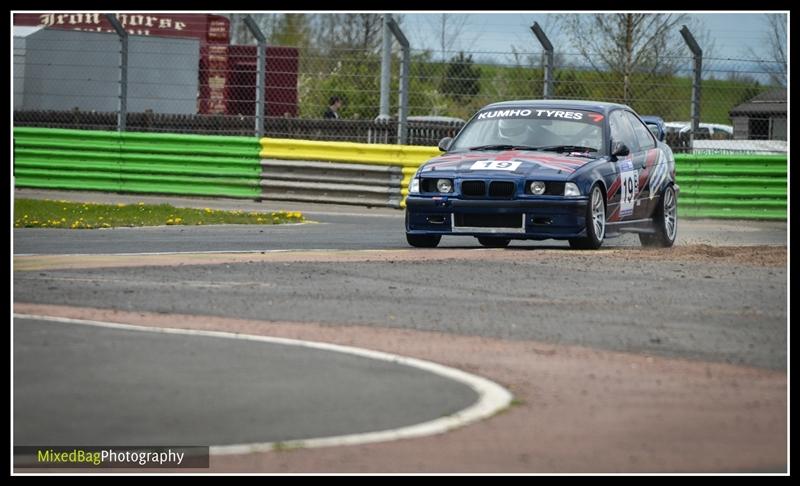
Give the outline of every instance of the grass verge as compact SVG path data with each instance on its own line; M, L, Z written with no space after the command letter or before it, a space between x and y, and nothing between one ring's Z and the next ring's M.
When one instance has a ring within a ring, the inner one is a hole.
M177 208L167 204L154 205L141 203L135 204L119 204L115 205L48 200L26 199L14 199L14 228L58 228L85 229L172 225L256 224L268 225L304 222L303 213L282 211L274 212L256 212L215 210L208 208L201 209Z

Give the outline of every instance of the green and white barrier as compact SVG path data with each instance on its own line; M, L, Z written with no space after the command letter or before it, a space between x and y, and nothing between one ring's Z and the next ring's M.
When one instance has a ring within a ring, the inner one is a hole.
M88 190L342 203L375 206L404 207L410 178L422 163L440 154L437 147L429 147L263 138L75 130L20 127L14 129L14 174L17 187ZM679 211L682 217L785 220L787 216L787 155L696 155L676 154L676 179L680 186Z
M259 199L261 195L260 180L259 146L256 138L129 132L118 132L33 128L14 128L14 171L16 187L41 188L210 196Z
M787 155L692 155L676 154L676 179L681 189L678 201L679 215L686 217L741 219L785 220L787 216Z

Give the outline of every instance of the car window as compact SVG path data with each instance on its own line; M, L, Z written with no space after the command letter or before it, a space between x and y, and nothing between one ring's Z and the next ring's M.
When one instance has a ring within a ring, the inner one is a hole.
M450 147L450 151L467 149L471 147L494 145L515 145L536 147L575 146L585 147L591 152L603 152L603 127L604 117L598 113L580 110L563 110L529 107L523 108L492 108L481 111L463 128L459 135Z
M616 110L609 115L609 123L612 141L621 141L629 148L631 152L635 152L639 150L635 135L628 121L625 117L623 110Z
M647 123L647 127L653 135L654 137L658 137L660 134L659 128L657 124L653 123Z
M642 121L631 112L625 111L625 115L631 125L639 146L639 151L649 150L655 148L656 144L649 129L644 125Z

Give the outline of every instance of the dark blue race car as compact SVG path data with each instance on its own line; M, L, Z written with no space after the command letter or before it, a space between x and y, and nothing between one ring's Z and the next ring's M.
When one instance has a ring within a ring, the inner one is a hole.
M674 157L670 148L656 139L632 108L617 104L581 101L528 100L497 103L486 106L474 115L454 139L444 138L439 145L444 154L423 164L411 180L406 205L406 231L408 244L417 247L436 247L444 234L475 236L484 247L506 247L512 239L567 239L573 248L596 249L608 238L627 232L636 232L644 246L673 246L677 232L677 192Z

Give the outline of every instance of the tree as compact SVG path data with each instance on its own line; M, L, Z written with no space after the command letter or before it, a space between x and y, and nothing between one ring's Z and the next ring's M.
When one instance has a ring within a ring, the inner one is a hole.
M313 32L312 27L312 16L305 14L283 14L277 21L272 31L269 35L269 43L275 45L288 46L302 48L310 46L313 40L312 37Z
M480 68L475 66L471 55L465 57L463 50L451 59L447 67L444 78L441 84L440 91L444 94L460 104L467 102L480 92Z
M369 52L377 52L381 45L382 41L383 14L376 14L361 13L357 14L319 14L319 31L316 44L319 49L328 52L336 50L356 49ZM403 19L396 15L392 17L399 25Z
M661 76L674 73L680 56L686 57L686 47L677 35L679 24L687 20L686 14L677 14L622 13L620 14L568 14L559 16L559 22L582 57L598 72L609 73L613 80L621 81L622 92L618 94L623 102L628 103L632 97L632 84L634 75L640 73L646 76Z
M787 19L786 14L767 14L766 21L768 28L766 36L766 42L772 62L765 64L770 77L770 81L774 84L785 87L787 83Z
M230 45L237 45L254 44L256 41L244 22L244 18L249 15L256 23L268 39L276 26L279 16L278 14L229 14L230 26Z
M304 101L310 101L317 106L332 95L342 96L346 99L344 117L373 118L377 115L379 105L380 79L379 75L381 61L379 52L382 41L383 14L320 14L315 16L314 56L313 61L309 60L308 72L314 73L312 77L314 89Z
M441 54L441 60L444 64L447 58L447 52L452 50L459 45L463 32L469 19L469 15L460 14L456 15L443 13L428 20L428 25L431 31L437 32L438 47ZM474 38L470 43L474 43Z

